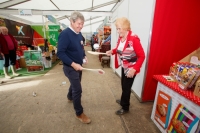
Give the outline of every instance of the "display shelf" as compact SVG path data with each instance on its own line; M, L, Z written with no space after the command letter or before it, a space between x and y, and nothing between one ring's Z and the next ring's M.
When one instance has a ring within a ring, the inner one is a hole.
M185 90L184 90L179 87L177 82L169 81L166 80L163 76L164 75L155 75L152 77L165 85L171 89L175 91L181 95L195 103L200 106L200 98L194 95L193 93L193 89Z
M200 124L199 120L200 116L200 109L199 98L194 95L193 94L192 90L182 90L175 81L166 81L170 79L162 77L165 76L169 76L167 75L155 75L152 77L158 81L155 97L151 115L151 118L154 123L162 133L175 133L180 132L181 128L182 132L189 133L199 133L200 131Z

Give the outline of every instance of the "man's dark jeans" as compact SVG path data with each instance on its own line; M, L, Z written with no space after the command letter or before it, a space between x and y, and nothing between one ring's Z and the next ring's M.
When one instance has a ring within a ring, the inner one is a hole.
M67 78L68 76L68 78L70 82L69 93L68 91L67 97L69 100L73 100L74 110L75 108L76 114L77 115L81 115L83 112L83 108L81 104L81 98L82 90L81 83L82 71L77 71L73 68L70 66L64 65L63 68L64 73Z

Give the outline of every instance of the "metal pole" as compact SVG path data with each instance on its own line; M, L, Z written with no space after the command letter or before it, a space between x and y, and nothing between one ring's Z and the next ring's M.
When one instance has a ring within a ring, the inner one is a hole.
M46 32L45 27L44 16L42 15L43 27L42 31L44 32L44 38L46 38Z

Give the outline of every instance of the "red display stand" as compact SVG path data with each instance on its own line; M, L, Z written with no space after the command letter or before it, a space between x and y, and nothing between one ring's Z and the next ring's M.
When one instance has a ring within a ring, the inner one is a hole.
M184 90L179 87L177 82L174 82L168 81L161 75L155 75L152 77L168 87L181 95L186 98L199 105L200 107L200 98L196 96L193 94L193 90L192 89L188 90Z
M192 90L183 90L179 87L177 82L173 81L169 81L161 75L154 75L153 78L158 81L155 98L155 100L152 111L151 118L155 124L159 129L162 133L175 132L173 133L178 132L179 129L183 129L186 132L194 133L198 132L199 133L200 131L200 98L194 95Z

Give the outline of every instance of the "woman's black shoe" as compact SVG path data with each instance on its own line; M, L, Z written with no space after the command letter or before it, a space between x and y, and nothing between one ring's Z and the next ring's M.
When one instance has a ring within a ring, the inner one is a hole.
M116 100L116 104L117 102L120 106L121 100Z
M122 115L125 114L129 112L129 110L119 109L121 110L119 110L115 112L117 116L118 115Z

